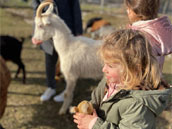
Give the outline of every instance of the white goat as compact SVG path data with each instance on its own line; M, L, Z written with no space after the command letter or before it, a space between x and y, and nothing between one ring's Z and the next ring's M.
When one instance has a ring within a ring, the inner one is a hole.
M56 15L52 13L53 11L53 4L50 2L44 2L38 7L37 12L37 14L35 18L35 26L34 35L32 40L43 41L47 40L51 38L53 39L54 44L55 48L58 53L60 60L60 64L61 72L63 73L65 80L67 84L64 93L64 101L62 106L59 112L59 114L65 114L72 101L73 97L73 92L78 78L85 78L100 79L103 75L102 70L102 66L101 62L96 53L98 48L101 44L101 41L96 41L92 39L86 37L80 36L77 37L73 36L71 32L66 25L62 19L61 19ZM50 5L49 6L48 10L44 13L42 13L42 10L46 5Z

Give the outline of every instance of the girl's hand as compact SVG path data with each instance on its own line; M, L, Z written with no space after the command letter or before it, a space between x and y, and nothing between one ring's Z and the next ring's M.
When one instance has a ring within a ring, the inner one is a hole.
M77 125L78 129L89 129L89 124L93 119L97 117L97 114L95 110L94 109L93 115L91 115L80 113L75 113L77 114L73 115L74 121Z

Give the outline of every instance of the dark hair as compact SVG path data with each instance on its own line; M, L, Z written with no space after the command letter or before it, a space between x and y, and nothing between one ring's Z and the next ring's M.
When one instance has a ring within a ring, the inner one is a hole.
M159 0L124 0L126 6L133 10L138 16L141 20L150 20L156 18L158 15L158 13L160 2Z

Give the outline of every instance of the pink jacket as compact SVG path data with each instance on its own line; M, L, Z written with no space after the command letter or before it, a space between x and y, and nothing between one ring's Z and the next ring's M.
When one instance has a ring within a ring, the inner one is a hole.
M129 28L136 30L138 30L144 33L150 42L151 46L152 46L153 52L156 56L160 65L161 72L163 67L164 61L164 56L169 54L172 53L172 25L170 21L167 16L165 16L151 20L144 21L140 21L136 22L129 26Z

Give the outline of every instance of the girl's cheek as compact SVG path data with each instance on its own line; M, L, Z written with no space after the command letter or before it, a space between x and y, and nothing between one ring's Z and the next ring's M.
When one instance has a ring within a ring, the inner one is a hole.
M119 74L117 73L114 74L113 73L111 77L114 78L118 78L119 76Z

